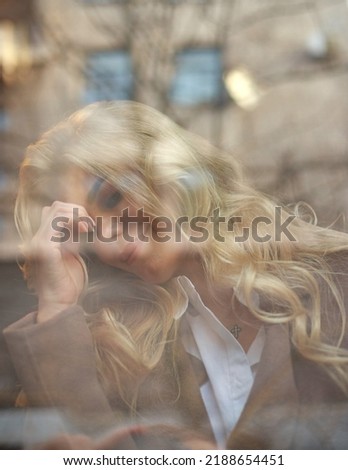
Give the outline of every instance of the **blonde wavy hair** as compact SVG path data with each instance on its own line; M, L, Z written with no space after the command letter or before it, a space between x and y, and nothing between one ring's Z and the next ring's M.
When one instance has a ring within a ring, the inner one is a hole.
M210 284L232 286L254 315L263 322L288 324L292 343L301 355L321 365L344 392L348 394L348 351L341 346L347 318L341 293L329 258L348 249L348 234L316 226L315 221L308 222L301 214L300 207L281 209L281 222L292 214L291 233L295 240L276 235L276 202L252 188L243 178L240 166L235 158L185 130L157 111L145 105L127 101L94 103L77 112L44 134L38 142L28 147L20 172L20 182L15 211L16 225L26 245L38 228L42 208L60 197L59 183L68 169L74 165L115 185L130 203L141 204L151 216L165 215L195 217L214 217L215 209L227 220L235 217L232 231L225 225L220 226L223 243L214 237L212 225L208 226L209 241L196 246ZM176 329L175 313L184 307L184 297L176 278L162 285L149 285L128 274L114 270L108 281L120 286L113 301L85 315L95 341L97 363L100 379L110 399L116 394L131 408L135 407L137 386L147 374L159 365L167 344L175 339ZM242 241L235 238L243 233L243 227L250 226L255 217L267 217L269 222L259 229L259 237L267 235L269 239L262 243L251 236ZM335 331L326 333L329 309L321 294L324 287L331 302L336 305ZM28 282L33 284L28 262L23 266ZM189 228L182 228L186 237L190 235ZM255 303L255 293L259 295L260 303ZM99 288L92 288L94 296Z

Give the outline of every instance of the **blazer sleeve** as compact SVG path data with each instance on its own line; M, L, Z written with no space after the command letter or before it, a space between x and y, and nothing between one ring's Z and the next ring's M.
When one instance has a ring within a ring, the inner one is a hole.
M54 407L61 408L88 421L108 423L112 415L112 410L98 379L92 337L84 317L84 312L80 306L74 306L62 312L54 318L42 323L36 323L36 313L31 313L5 329L4 334L10 356L22 387L27 397L29 406Z

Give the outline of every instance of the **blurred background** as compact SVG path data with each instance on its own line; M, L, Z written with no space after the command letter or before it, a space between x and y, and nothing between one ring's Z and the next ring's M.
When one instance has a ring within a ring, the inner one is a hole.
M284 202L305 201L315 209L320 223L327 225L337 221L336 226L345 231L344 218L348 212L348 6L345 0L19 0L0 0L0 280L1 326L10 323L31 309L36 300L27 292L16 262L18 241L12 215L16 193L18 169L26 146L51 126L78 108L95 100L114 99L130 99L146 103L165 113L181 125L201 135L240 158L250 179L256 187Z

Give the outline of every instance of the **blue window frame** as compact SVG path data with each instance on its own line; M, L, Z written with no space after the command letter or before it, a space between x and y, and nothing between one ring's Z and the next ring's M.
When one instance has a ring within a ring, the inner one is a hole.
M209 2L209 0L191 0L191 3L196 4L205 4ZM184 3L185 1L187 4L187 0L169 0L169 3L178 4Z
M0 132L5 132L8 130L9 124L9 120L8 115L5 109L4 108L0 108Z
M208 103L218 103L222 101L224 94L224 89L222 77L223 73L221 53L220 49L216 48L190 48L179 52L176 56L176 72L171 86L170 95L172 102L182 105L194 105Z
M0 192L6 191L8 187L9 183L9 177L7 173L3 170L0 170Z
M133 78L131 58L128 52L118 50L116 51L103 51L90 54L87 59L85 73L86 83L83 100L86 103L103 100L122 100L131 99L133 94Z
M123 3L125 3L129 0L80 0L81 3L88 5L96 6L103 5L109 5Z

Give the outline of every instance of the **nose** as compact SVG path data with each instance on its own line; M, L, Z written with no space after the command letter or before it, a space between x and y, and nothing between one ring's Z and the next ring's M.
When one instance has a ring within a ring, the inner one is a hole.
M122 225L116 216L103 216L96 219L96 226L97 234L99 241L109 241L118 239L122 233Z

